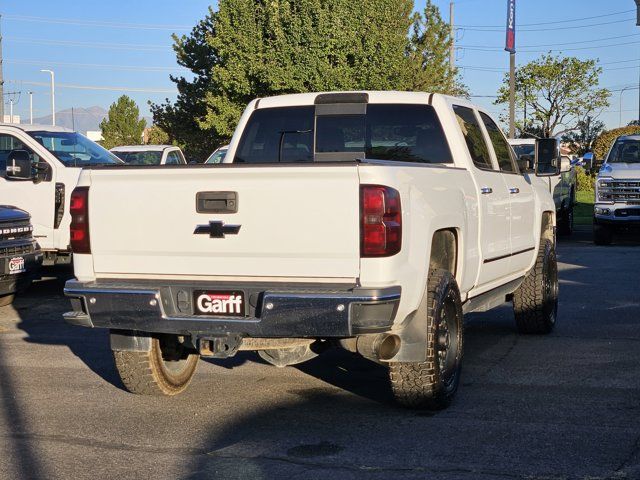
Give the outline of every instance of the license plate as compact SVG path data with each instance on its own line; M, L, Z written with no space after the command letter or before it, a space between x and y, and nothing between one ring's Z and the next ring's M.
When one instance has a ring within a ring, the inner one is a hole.
M228 317L241 317L245 316L245 295L243 291L209 291L197 290L193 292L194 312L197 315L219 316Z
M25 265L25 261L23 257L14 257L9 260L8 265L8 274L15 274L22 273L26 271Z

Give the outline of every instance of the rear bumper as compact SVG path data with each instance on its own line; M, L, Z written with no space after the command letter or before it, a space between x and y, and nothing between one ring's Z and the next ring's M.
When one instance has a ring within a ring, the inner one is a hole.
M40 278L40 270L43 260L43 256L39 249L37 248L29 253L22 253L3 255L0 256L0 296L12 294L20 291L28 287L32 281ZM24 262L24 271L19 273L10 273L9 262L16 258L22 258Z
M400 299L400 287L377 289L350 288L332 289L323 284L307 285L235 283L231 284L201 283L177 283L161 285L144 282L135 283L97 282L83 283L72 279L65 284L65 295L71 297L74 310L63 315L69 324L88 327L186 335L194 337L238 335L244 337L269 338L311 338L348 337L363 333L384 332L391 329ZM215 317L193 314L193 293L197 290L219 291L242 290L247 298L247 317Z

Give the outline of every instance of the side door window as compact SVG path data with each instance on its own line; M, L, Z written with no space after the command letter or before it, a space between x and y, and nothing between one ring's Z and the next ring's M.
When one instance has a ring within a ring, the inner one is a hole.
M453 108L456 118L461 129L470 154L474 164L478 168L484 170L494 170L488 148L482 130L473 110L467 107L454 105Z
M11 157L12 153L17 150L25 150L29 153L33 165L41 161L39 156L34 152L21 140L9 134L0 134L0 176L4 176L6 171L7 160Z
M175 151L170 151L167 156L166 164L169 165L176 165L181 163L177 152Z
M501 130L489 116L481 112L480 115L485 126L491 142L493 146L494 151L499 167L502 172L513 173L519 173L516 166L509 146Z

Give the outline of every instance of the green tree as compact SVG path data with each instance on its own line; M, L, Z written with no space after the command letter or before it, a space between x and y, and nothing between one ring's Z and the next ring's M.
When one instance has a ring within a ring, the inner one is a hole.
M572 145L572 152L580 156L584 155L584 153L591 151L594 142L605 129L605 124L589 115L585 119L578 122L577 131L571 132L562 137L562 140Z
M107 117L100 123L103 139L102 144L106 149L121 145L134 145L141 144L143 132L146 126L146 121L139 118L139 109L134 100L124 94L114 103L110 107Z
M219 0L218 11L211 11L187 36L174 38L178 63L193 72L193 79L171 77L178 90L177 101L151 106L155 124L167 132L171 140L185 146L187 156L204 159L216 146L228 142L247 103L254 98L289 93L320 91L370 89L423 90L452 93L462 91L455 72L450 72L446 64L449 33L435 6L429 0L423 14L414 17L412 0L367 0L359 3L348 0Z
M192 78L172 76L170 78L176 85L178 92L176 101L172 102L167 99L161 104L150 104L155 126L156 125L168 134L169 143L175 143L183 147L186 157L203 160L225 140L221 139L214 130L202 126L198 121L205 116L207 109L205 98L206 92L213 88L212 81L212 69L220 61L217 52L209 44L208 39L215 36L216 13L210 8L208 14L192 30L189 35L173 36L174 42L173 48L176 54L178 64L192 71Z
M561 57L548 54L516 69L515 79L516 85L516 106L523 109L526 105L533 123L541 125L544 138L556 136L578 129L578 124L588 116L608 106L610 93L607 89L599 88L599 77L602 71L595 60L580 60L574 57ZM495 104L503 104L509 102L509 78L507 74L499 91ZM523 125L518 125L521 129L526 130Z
M146 139L145 143L152 145L160 145L171 144L169 136L162 128L156 125L153 125L147 130L146 135Z
M408 64L406 84L405 89L409 90L456 95L468 95L467 88L460 82L457 68L451 69L449 61L450 48L452 42L450 26L443 20L438 7L432 3L432 0L427 0L423 13L415 13L407 53Z

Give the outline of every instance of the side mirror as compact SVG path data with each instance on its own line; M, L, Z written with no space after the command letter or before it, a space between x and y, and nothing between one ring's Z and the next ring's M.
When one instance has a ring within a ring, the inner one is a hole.
M531 155L527 154L523 154L519 156L517 161L520 172L523 173L531 172L533 169L533 158Z
M572 164L571 159L567 156L561 156L560 165L561 174L562 173L568 172L572 169Z
M33 166L29 152L26 150L13 150L8 154L5 175L7 179L14 180L34 180L34 175Z
M553 138L536 139L535 152L536 157L535 166L535 172L536 176L555 176L560 174L560 158L559 143L557 139Z
M594 169L596 162L596 157L594 153L590 152L584 154L583 159L583 165L586 170L590 171Z

